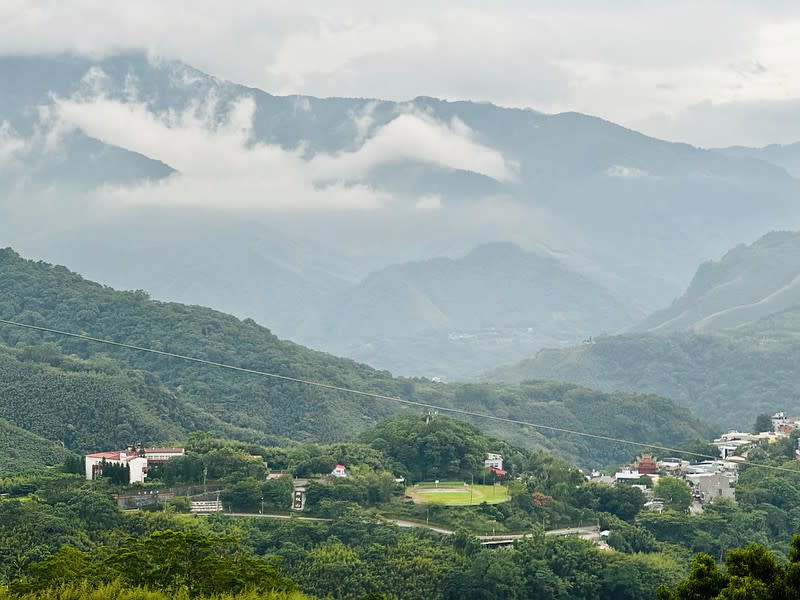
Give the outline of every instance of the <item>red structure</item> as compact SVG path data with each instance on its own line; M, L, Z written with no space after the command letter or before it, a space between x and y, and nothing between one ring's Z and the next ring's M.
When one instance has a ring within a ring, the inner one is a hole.
M657 464L656 459L652 456L648 454L644 454L636 461L635 465L636 469L643 475L652 475L657 473Z
M495 474L497 480L498 480L502 481L508 472L500 468L494 466L490 466L488 470L493 473Z

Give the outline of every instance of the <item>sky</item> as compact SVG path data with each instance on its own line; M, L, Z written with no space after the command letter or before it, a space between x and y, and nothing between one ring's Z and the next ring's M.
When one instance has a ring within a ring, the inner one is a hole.
M759 145L800 141L800 3L794 1L674 0L667 2L620 0L461 2L346 0L268 1L248 2L131 0L4 0L0 5L0 54L33 54L71 52L101 56L124 50L144 49L160 57L180 59L210 74L278 94L360 97L404 100L423 95L451 99L466 99L554 112L572 110L596 115L657 137L705 146Z

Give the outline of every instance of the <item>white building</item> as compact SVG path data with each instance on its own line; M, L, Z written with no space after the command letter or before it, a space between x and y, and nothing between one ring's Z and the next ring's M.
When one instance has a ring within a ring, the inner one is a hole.
M486 458L484 462L484 468L486 469L493 468L503 470L503 459L502 455L494 453L487 453Z
M147 476L148 464L162 464L171 458L178 456L183 456L185 452L183 448L144 448L139 445L123 451L112 451L89 454L85 456L85 476L87 480L92 480L102 476L103 464L110 464L128 467L130 471L129 483L143 483Z
M161 464L172 458L180 456L184 456L185 452L184 448L168 447L162 448L144 448L144 454L150 464Z
M330 474L333 477L337 477L341 478L349 476L348 475L347 471L344 465L338 463Z
M626 468L619 472L615 473L614 478L615 483L624 482L638 481L644 475L637 470L631 470Z
M785 413L782 411L771 416L771 420L772 432L776 433L780 431L782 427L788 423L788 420Z
M125 451L112 451L89 454L85 458L85 474L87 480L92 480L102 476L103 465L113 465L126 466L130 468L129 483L143 483L147 473L147 459L137 454L129 454Z

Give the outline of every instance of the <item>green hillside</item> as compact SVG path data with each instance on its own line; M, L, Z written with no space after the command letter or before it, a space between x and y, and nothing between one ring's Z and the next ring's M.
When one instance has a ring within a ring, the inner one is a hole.
M340 293L324 297L317 310L303 315L302 323L293 329L305 343L363 361L393 368L403 374L467 378L476 372L530 355L542 347L578 341L593 333L600 323L607 331L618 331L640 317L605 287L570 269L562 262L546 254L525 251L510 242L481 245L459 259L441 258L395 265L374 273L358 284Z
M398 404L190 363L184 361L1 325L0 340L15 348L4 353L0 417L79 451L136 440L150 442L175 438L183 432L204 429L229 437L269 443L277 438L326 442L347 439L387 416L406 410ZM541 383L522 385L444 385L428 381L394 378L388 373L279 340L267 328L206 308L153 301L143 292L119 292L85 280L64 268L22 259L11 250L0 251L0 318L53 327L239 366L437 404L652 443L679 445L707 435L708 428L661 397L605 394L571 385ZM489 432L525 445L549 447L586 465L630 459L632 448L562 435L551 435L495 422L484 422Z
M661 333L690 330L700 332L710 332L741 327L800 304L800 232L770 232L750 245L740 245L726 253L720 261L703 263L699 268L686 292L668 307L651 315L633 329L637 331Z
M773 315L743 328L710 334L676 333L667 335L633 334L596 338L593 343L571 348L541 351L536 357L513 366L496 370L488 376L489 380L511 382L545 378L567 380L604 390L641 390L668 397L720 428L750 428L757 414L785 410L792 414L800 414L800 311L796 308Z
M604 390L642 391L666 396L720 427L749 428L759 413L783 410L800 415L800 232L771 232L750 245L740 245L730 251L719 261L701 265L686 292L669 307L652 315L626 335L596 337L592 343L564 349L542 350L532 359L493 371L486 378L493 382L517 382L532 379L553 379L570 381Z
M13 473L18 473L62 463L68 455L68 451L58 444L29 432L12 424L4 419L0 418L0 477Z

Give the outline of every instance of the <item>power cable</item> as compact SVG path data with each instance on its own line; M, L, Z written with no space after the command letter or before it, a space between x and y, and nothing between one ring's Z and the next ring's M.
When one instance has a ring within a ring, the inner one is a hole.
M201 364L280 380L288 381L319 388L399 403L422 408L511 424L598 440L623 444L718 461L720 458L711 455L608 436L542 424L516 419L426 403L393 396L353 389L326 383L248 368L160 350L90 336L86 334L70 332L47 327L0 319L0 324L18 327L128 349ZM799 474L800 470L796 470L778 466L755 463L743 460L736 463Z

